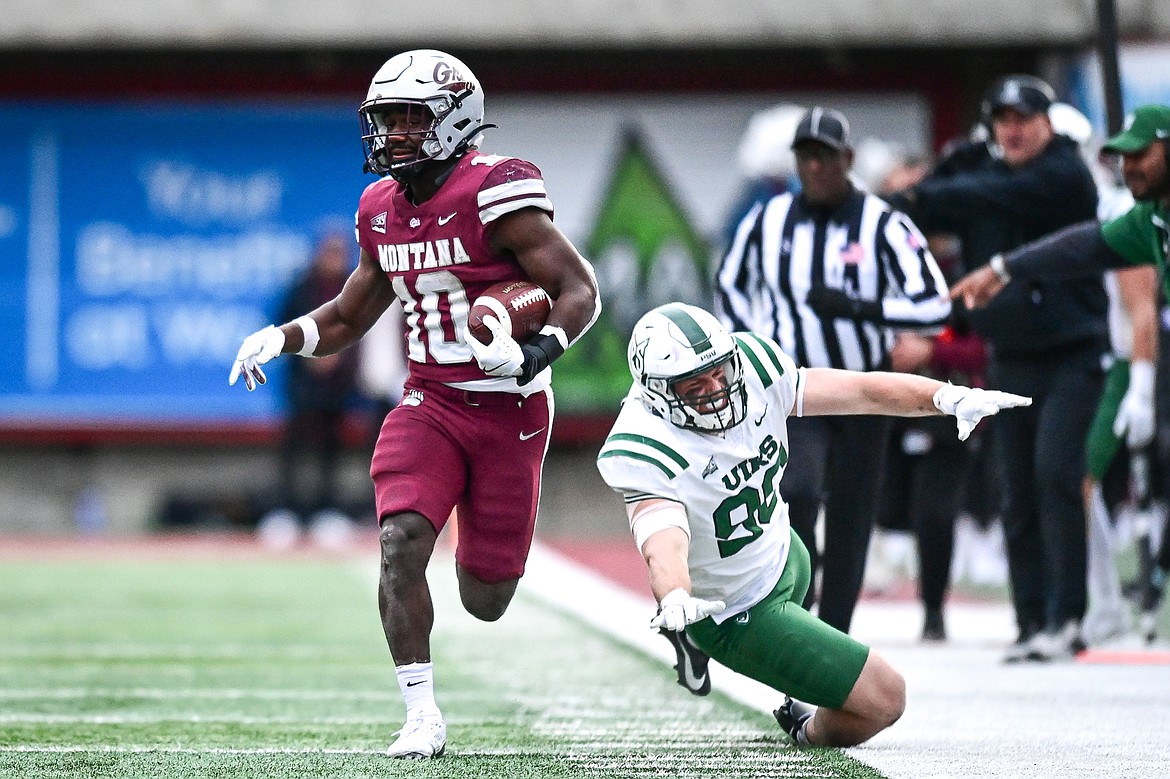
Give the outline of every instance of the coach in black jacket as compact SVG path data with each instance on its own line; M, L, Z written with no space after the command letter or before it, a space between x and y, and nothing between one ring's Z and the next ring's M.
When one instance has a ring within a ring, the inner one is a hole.
M1010 286L987 307L969 313L974 327L991 345L990 381L999 389L1033 397L1032 407L1001 418L997 427L1005 487L1004 525L1013 598L1020 634L1006 660L1047 659L1075 650L1086 605L1085 570L1085 521L1079 486L1084 472L1084 442L1103 384L1102 358L1107 350L1107 300L1099 274L1069 279L1049 279ZM950 232L960 237L968 271L985 264L1001 253L1066 226L1096 216L1097 195L1094 181L1073 140L1055 134L1047 114L1054 97L1050 85L1032 76L1018 75L1005 77L990 90L982 106L994 146L969 145L958 150L917 186L892 196L891 203L907 211L924 232Z

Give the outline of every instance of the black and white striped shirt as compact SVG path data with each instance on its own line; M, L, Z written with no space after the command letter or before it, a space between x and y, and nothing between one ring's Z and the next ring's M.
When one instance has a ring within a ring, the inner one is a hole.
M797 196L782 194L752 208L742 220L717 275L716 312L728 329L753 331L771 337L801 366L842 368L863 371L886 369L897 330L933 330L942 326L951 311L946 282L921 233L906 216L873 195L856 190L845 203L831 211L815 210ZM817 285L844 292L851 298L881 304L874 319L821 318L806 302L809 290Z

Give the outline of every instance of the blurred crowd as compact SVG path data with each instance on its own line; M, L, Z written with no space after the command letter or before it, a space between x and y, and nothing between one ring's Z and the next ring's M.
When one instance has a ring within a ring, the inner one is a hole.
M1096 552L1108 570L1091 572L1094 539L1083 540L1093 519L1067 504L1049 511L1062 528L1042 527L1043 534L1064 533L1054 563L1025 537L1040 532L1023 528L1018 516L1005 524L1003 508L1014 504L1005 490L1005 467L1020 468L1012 456L1053 459L1055 444L1033 429L1013 432L1004 449L995 448L1003 418L986 419L966 442L955 438L952 420L941 418L898 419L890 432L884 461L874 459L883 472L883 485L869 522L872 534L864 565L866 590L883 594L915 581L923 612L923 641L946 641L945 605L952 583L996 593L1007 587L1014 600L1021 634L1004 661L1049 660L1071 656L1086 645L1128 640L1142 618L1145 638L1153 639L1152 617L1161 599L1149 579L1150 558L1157 555L1170 497L1170 484L1161 475L1170 472L1170 409L1166 349L1161 348L1155 399L1157 430L1151 447L1134 456L1150 490L1135 495L1130 452L1122 445L1096 490L1105 522ZM1119 156L1102 151L1104 140L1076 107L1056 101L1050 86L1035 77L1016 75L990 86L978 121L966 136L950 140L937 155L871 136L852 139L850 176L856 189L882 197L915 219L937 264L951 285L990 257L968 230L921 207L928 192L935 207L948 193L931 185L968 172L997 170L1010 176L1062 144L1078 156L1095 184L1096 212L1103 223L1125 212L1134 203L1121 178ZM736 234L770 199L787 192L799 197L802 185L794 150L802 139L799 123L809 117L809 107L783 103L758 112L745 130L738 154L743 193L726 221L721 252L734 254ZM897 332L887 369L920 373L956 383L1022 391L995 383L1011 373L1010 355L1001 353L998 371L991 370L996 348L972 326L971 312L957 302L944 327L929 333L907 329ZM1054 137L1044 136L1031 156L1000 143L1000 116L1021 124L1044 115ZM1084 411L1053 407L1064 435L1084 440L1089 432L1084 412L1097 408L1091 385L1081 391ZM989 228L1017 236L994 250L1003 251L1094 214L1077 214L1068 204L1065 219L1025 237L1012 221ZM1084 353L1106 365L1130 357L1115 346L1110 354L1108 343L1092 338ZM1142 558L1137 576L1118 585L1117 555ZM812 549L834 531L824 523L830 496L827 489L815 536L804 540ZM1064 344L1021 355L1026 360L1068 360ZM1170 307L1160 294L1160 341L1170 332ZM1110 288L1110 327L1119 330L1115 283ZM1052 199L1076 200L1069 188L1051 181ZM1043 582L1033 581L1020 557L1031 557ZM1083 470L1083 444L1067 457ZM1075 476L1089 490L1094 480L1079 469ZM1013 205L1021 212L1032 206L1022 199ZM1018 163L1010 160L1013 153L1026 155ZM1060 362L1049 362L1054 377ZM793 444L792 460L802 457Z
M344 489L342 460L347 448L372 448L383 419L401 398L406 374L401 309L394 306L383 316L358 347L320 358L287 361L286 393L276 482L258 497L260 511L255 529L260 541L273 548L288 548L306 536L322 548L345 547L356 533L358 524L372 509L372 496ZM342 229L323 229L304 271L285 296L277 316L279 322L291 319L298 313L312 310L334 299L357 264L357 251L350 231Z

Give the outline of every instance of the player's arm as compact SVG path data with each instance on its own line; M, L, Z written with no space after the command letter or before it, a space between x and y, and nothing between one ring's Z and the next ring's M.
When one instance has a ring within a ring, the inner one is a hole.
M685 507L681 503L663 498L649 498L628 504L627 509L633 533L649 570L651 589L660 607L659 613L651 623L651 627L664 627L670 630L681 630L687 625L723 610L724 602L702 600L692 596L688 560L690 538L688 533Z
M1123 436L1129 449L1138 449L1149 444L1155 434L1155 414L1154 401L1157 352L1158 348L1157 271L1155 267L1147 265L1122 269L1116 274L1122 307L1130 321L1133 335L1128 388L1120 403L1113 427L1114 435Z
M545 289L554 302L546 325L560 329L566 338L565 348L586 332L600 313L599 293L593 269L567 238L554 224L546 212L537 208L525 208L498 217L491 237L492 247L510 251L533 282Z
M1125 267L1127 262L1107 244L1102 235L1100 222L1089 220L1063 228L1045 237L1025 244L1005 255L995 255L987 264L966 275L950 288L951 299L962 299L968 308L983 307L1014 279L1045 277L1060 278L1072 278L1095 275L1107 269Z
M1060 160L1047 160L1043 156L1032 164L1019 169L985 168L963 171L949 177L929 176L910 190L915 222L928 230L958 228L975 218L990 213L1026 213L1038 220L1056 220L1067 212L1066 192L1075 191L1079 184L1079 171Z
M888 372L861 372L824 368L799 369L802 376L792 413L798 416L871 414L910 417L946 414L956 416L959 438L964 441L980 420L1005 408L1030 405L1032 399L1004 392L947 384L925 376Z
M686 562L689 545L689 538L684 531L678 528L668 528L656 532L642 546L641 550L649 571L651 589L657 601L661 602L666 595L672 591L681 589L689 594L692 587Z
M494 333L491 344L482 344L472 336L466 335L480 365L492 375L517 377L517 383L523 385L531 381L569 348L596 320L601 308L596 280L591 266L553 223L545 211L530 206L501 216L496 220L491 239L493 249L511 252L532 281L545 289L554 301L547 321L540 331L519 344L504 333L501 325L488 318L485 322Z
M390 281L371 256L362 248L357 268L351 274L337 297L314 310L278 327L271 325L248 336L241 346L229 376L229 384L233 386L242 374L248 390L253 390L257 384L266 384L266 376L260 366L281 354L294 353L309 357L317 357L335 353L356 342L370 329L395 298Z

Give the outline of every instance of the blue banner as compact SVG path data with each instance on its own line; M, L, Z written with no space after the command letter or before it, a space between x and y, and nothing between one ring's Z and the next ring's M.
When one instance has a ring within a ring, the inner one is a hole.
M207 107L169 104L107 105L54 103L0 107L0 332L0 421L62 424L102 421L135 424L271 421L279 413L281 360L272 364L275 387L251 393L227 385L228 372L242 337L272 320L284 294L307 264L316 238L326 229L350 229L361 189L374 178L363 175L358 119L353 105L293 104Z

